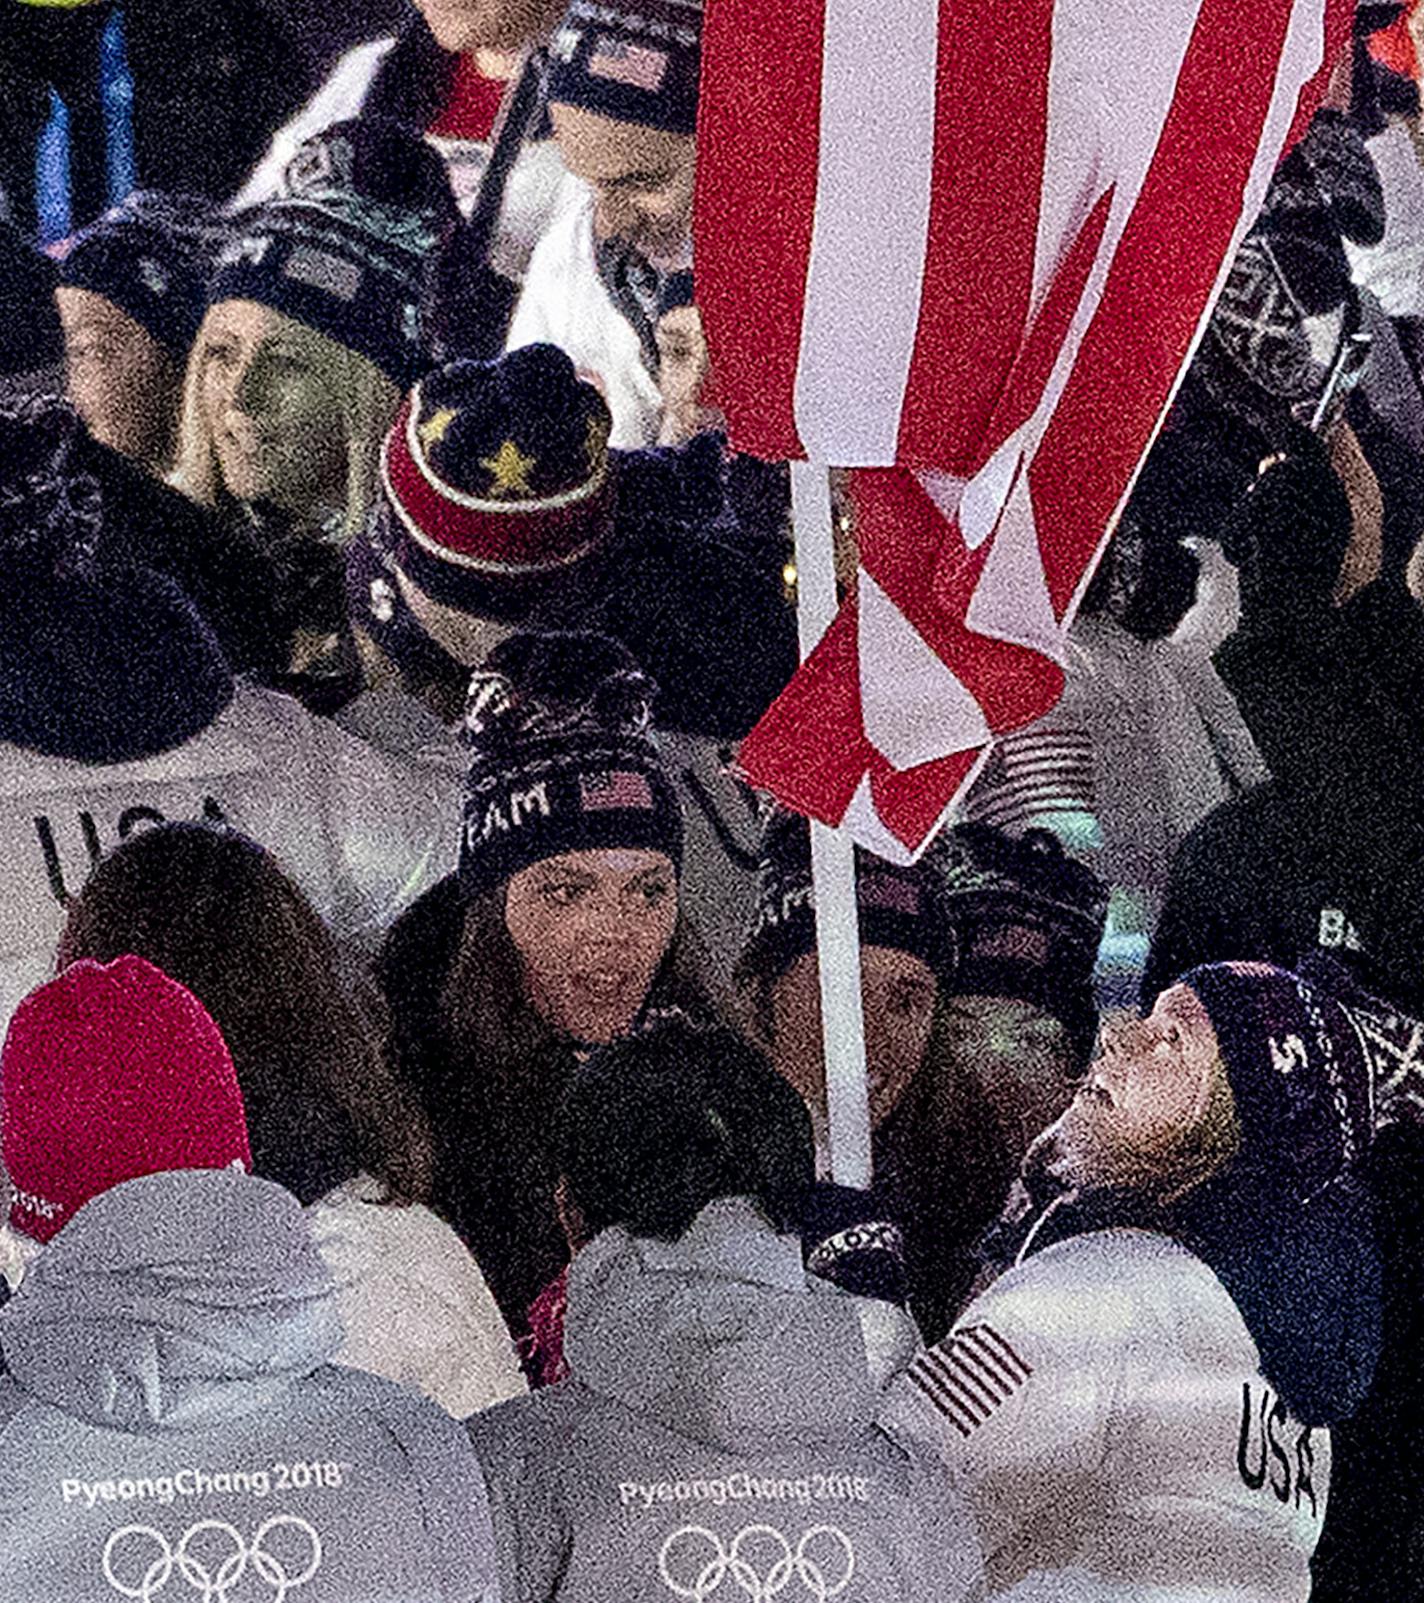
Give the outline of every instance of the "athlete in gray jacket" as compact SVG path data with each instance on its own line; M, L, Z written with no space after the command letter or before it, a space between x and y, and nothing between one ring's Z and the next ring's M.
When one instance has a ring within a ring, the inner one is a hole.
M856 1599L857 1603L950 1602L978 1594L980 1553L958 1504L939 1476L875 1427L878 1400L858 1304L805 1274L793 1214L814 1173L810 1122L797 1095L734 1036L673 1027L607 1049L586 1066L565 1107L561 1137L565 1209L573 1237L586 1241L571 1270L564 1340L573 1378L469 1422L491 1489L505 1603L667 1603L671 1600Z
M202 1597L219 1603L494 1603L492 1539L480 1470L458 1426L425 1400L370 1375L328 1366L342 1339L335 1290L295 1196L243 1171L247 1141L237 1083L217 1028L191 995L142 960L127 956L106 967L82 961L21 1005L4 1048L5 1158L16 1188L10 1219L31 1260L18 1292L0 1313L0 1348L9 1375L0 1380L0 1603L160 1603Z

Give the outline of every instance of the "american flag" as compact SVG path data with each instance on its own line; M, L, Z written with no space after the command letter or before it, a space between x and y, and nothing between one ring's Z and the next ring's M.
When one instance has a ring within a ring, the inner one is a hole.
M624 809L654 809L655 801L649 781L644 775L635 771L615 770L580 777L580 798L582 810L589 811Z
M754 783L893 860L910 861L931 837L993 738L1039 719L1062 693L1063 633L1278 159L1313 110L1349 33L1355 0L1016 0L831 0L791 7L762 0L721 0L706 12L694 236L699 300L734 445L764 457L852 467L860 563L854 590L806 664L743 745L739 762Z
M985 1324L956 1329L949 1338L924 1351L907 1372L910 1380L937 1411L956 1427L962 1437L967 1437L982 1426L1029 1381L1034 1371L1003 1336Z
M589 57L587 69L590 75L611 80L652 93L659 92L668 66L668 56L664 51L630 44L608 36L599 36Z

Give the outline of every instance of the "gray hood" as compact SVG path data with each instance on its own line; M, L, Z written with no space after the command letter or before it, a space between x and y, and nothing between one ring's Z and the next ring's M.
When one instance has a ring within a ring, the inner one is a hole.
M570 1272L564 1351L576 1380L683 1435L736 1451L760 1442L816 1441L844 1434L846 1426L874 1422L877 1404L856 1302L804 1273L799 1240L777 1235L749 1202L726 1198L708 1206L679 1241L672 1243L634 1237L617 1228L606 1231L576 1258Z
M335 1290L296 1198L275 1184L229 1170L162 1173L115 1186L80 1209L30 1268L16 1297L0 1311L0 1351L14 1380L30 1395L97 1426L140 1433L191 1428L265 1408L291 1384L331 1360L342 1340Z

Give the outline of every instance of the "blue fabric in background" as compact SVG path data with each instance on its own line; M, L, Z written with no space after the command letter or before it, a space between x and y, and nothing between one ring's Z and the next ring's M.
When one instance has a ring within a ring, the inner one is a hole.
M116 7L104 30L99 55L99 96L103 109L106 164L107 205L118 206L137 186L133 117L134 85L127 58L123 9ZM71 182L70 124L69 112L60 96L51 90L51 113L36 148L36 195L40 245L50 245L66 238L74 229Z

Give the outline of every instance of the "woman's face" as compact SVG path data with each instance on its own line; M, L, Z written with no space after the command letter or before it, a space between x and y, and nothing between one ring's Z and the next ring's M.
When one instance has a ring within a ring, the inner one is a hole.
M605 1044L629 1032L644 1004L655 975L671 943L678 915L677 877L670 857L645 848L570 852L538 862L512 876L506 889L505 916L507 928L521 959L526 997L545 1022L559 1033L592 1044Z
M256 303L232 299L209 309L195 348L200 365L200 401L226 490L240 501L265 500L302 516L342 501L347 467L347 423L341 388L343 365L339 348L312 330Z
M877 1126L889 1115L923 1063L933 1021L937 990L934 974L921 958L896 949L869 945L861 950L862 996L872 1126ZM815 952L801 955L774 983L771 994L772 1054L777 1068L811 1107L824 1108L826 1095L819 976Z
M59 285L54 294L64 334L67 395L95 439L157 471L165 466L171 452L179 402L180 370L166 349L141 325L109 300L87 289Z
M1078 1067L1068 1033L1060 1020L1026 1001L985 995L967 995L948 998L943 1009L942 1035L952 1067L978 1082L993 1111L1013 1161L1019 1161L1035 1136L1060 1116L1069 1104Z
M1151 1165L1152 1155L1170 1150L1205 1117L1220 1059L1216 1035L1202 1003L1191 989L1178 984L1163 992L1148 1019L1125 1017L1106 1020L1101 1031L1099 1053L1060 1124L1057 1142L1066 1173L1080 1183L1113 1179Z

